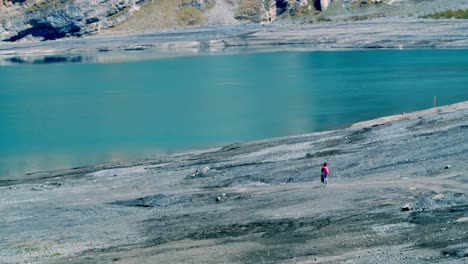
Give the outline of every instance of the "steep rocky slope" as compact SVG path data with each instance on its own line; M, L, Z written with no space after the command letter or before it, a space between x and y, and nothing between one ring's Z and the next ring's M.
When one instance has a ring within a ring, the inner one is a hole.
M387 16L400 17L417 16L443 10L459 8L468 8L468 2L461 0L440 1L432 0L425 1L415 0L0 0L0 40L5 41L31 40L52 40L73 36L78 37L86 35L106 33L111 35L132 33L153 32L170 29L204 25L228 25L246 22L261 23L267 23L277 20L310 23L333 21L352 21Z

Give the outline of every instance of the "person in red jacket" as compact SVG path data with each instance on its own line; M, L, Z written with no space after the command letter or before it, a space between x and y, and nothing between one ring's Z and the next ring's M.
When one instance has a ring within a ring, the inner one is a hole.
M323 187L328 185L328 178L329 170L327 166L328 165L327 162L325 162L322 164L321 173L321 186Z

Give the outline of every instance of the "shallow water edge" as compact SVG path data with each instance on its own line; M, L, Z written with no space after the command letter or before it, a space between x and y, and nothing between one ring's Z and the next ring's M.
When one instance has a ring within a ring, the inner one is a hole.
M240 148L244 145L257 145L264 146L282 144L288 145L288 142L302 142L309 138L313 138L336 134L350 130L363 129L384 126L396 122L401 122L407 120L413 122L427 117L450 113L457 112L457 116L463 117L463 113L468 112L468 101L418 111L398 114L356 123L347 128L290 136L235 143L223 146L201 149L189 150L169 155L160 155L154 158L135 161L128 161L110 162L88 166L83 166L57 170L32 172L27 174L22 177L6 178L0 178L0 186L8 186L12 185L47 181L57 179L80 179L87 176L90 173L101 171L125 169L130 173L135 169L137 171L143 166L152 166L156 164L165 163L161 160L185 158L192 156L204 155L206 153L227 152L227 153ZM329 155L340 155L343 151L335 150L337 151L324 152L316 157L325 157ZM353 143L353 140L348 143Z

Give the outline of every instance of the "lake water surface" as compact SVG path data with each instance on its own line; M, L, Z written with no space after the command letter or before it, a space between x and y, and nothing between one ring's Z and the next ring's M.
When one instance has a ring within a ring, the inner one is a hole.
M437 104L442 105L468 100L468 50L374 50L368 51L281 52L228 55L187 57L106 64L66 63L8 66L0 67L0 178L15 178L31 172L89 165L104 162L142 159L189 149L216 146L242 141L300 134L344 127L356 122L393 114L429 108L433 106L433 97L437 95Z

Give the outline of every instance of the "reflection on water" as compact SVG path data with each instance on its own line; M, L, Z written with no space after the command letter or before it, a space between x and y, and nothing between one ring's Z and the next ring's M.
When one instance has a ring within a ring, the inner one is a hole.
M276 46L272 45L252 47L241 46L219 47L214 46L206 47L179 47L170 45L165 47L145 45L130 45L119 47L97 47L81 51L79 49L72 52L50 50L54 55L42 51L38 54L32 49L24 51L19 54L15 52L8 53L0 53L0 66L5 66L29 64L77 63L116 63L160 59L214 55L237 55L259 53L284 52L304 52L311 51L310 47L302 45L286 46Z
M61 63L75 63L88 62L93 61L89 59L87 60L82 56L37 56L31 57L25 56L21 57L19 56L15 56L17 57L7 58L5 60L6 63L17 64L40 64Z
M29 64L43 64L66 63L114 63L160 59L197 56L214 55L238 54L245 53L240 49L235 48L221 51L216 51L212 50L208 51L204 51L196 48L188 48L173 50L160 50L156 51L140 46L131 46L120 50L114 50L107 48L103 48L99 49L95 52L89 52L81 54L58 54L50 55L46 54L38 55L33 54L13 55L0 56L0 66L22 65ZM255 52L251 50L250 52Z
M19 177L31 172L89 165L104 162L150 158L162 153L170 153L195 148L203 148L250 140L292 135L342 127L356 122L387 115L432 107L434 95L439 105L468 100L468 75L468 50L413 50L298 52L279 52L207 56L203 53L186 51L185 56L173 58L174 53L155 53L145 50L131 50L124 52L104 51L93 54L55 56L10 57L8 64L18 64L13 67L0 67L0 177Z
M202 55L195 52L188 52L188 51L176 53L156 52L150 52L143 49L134 48L136 49L127 49L123 52L116 52L111 50L105 49L100 50L96 53L88 53L84 55L67 54L43 55L22 55L4 56L0 57L0 66L21 65L31 64L32 65L42 64L69 63L115 63L129 61L138 61L152 59L169 58L183 56L189 56L193 54Z

